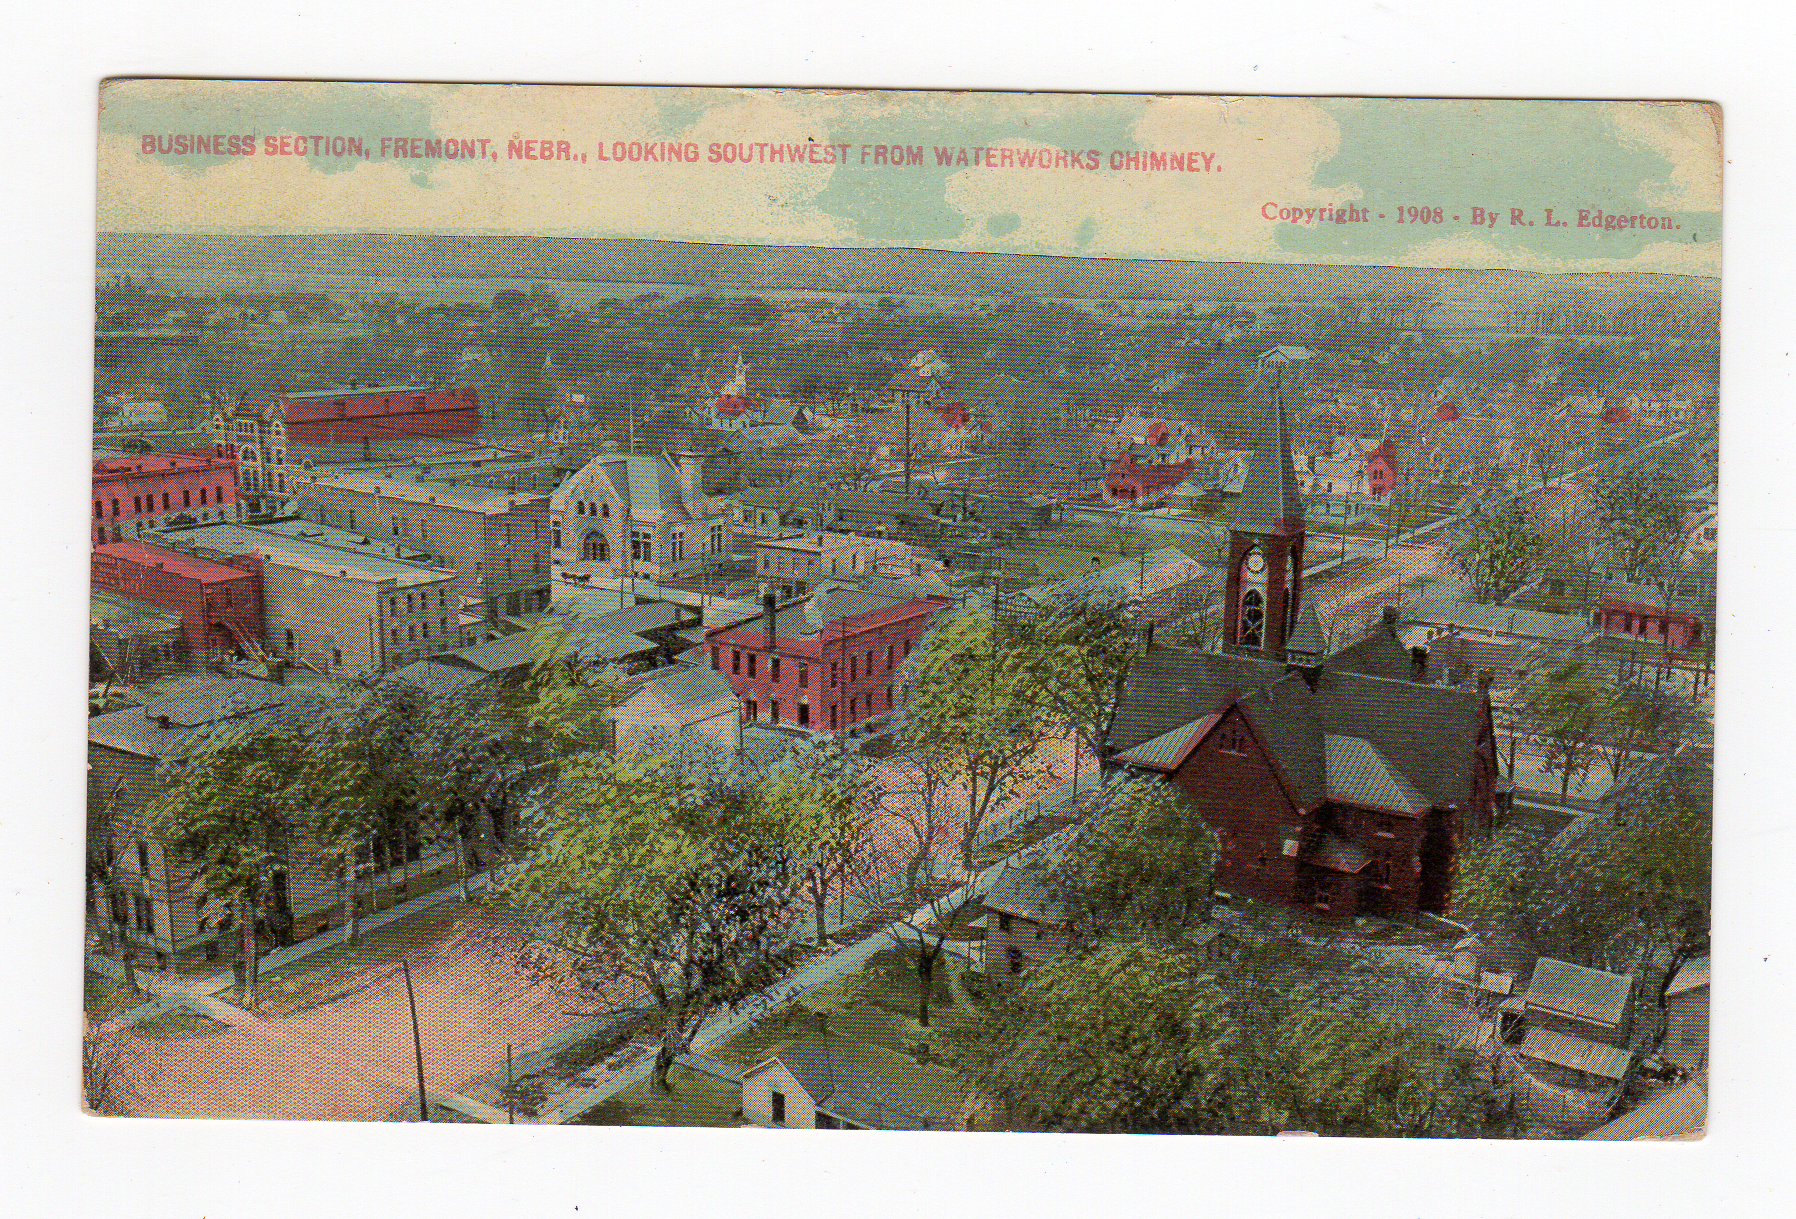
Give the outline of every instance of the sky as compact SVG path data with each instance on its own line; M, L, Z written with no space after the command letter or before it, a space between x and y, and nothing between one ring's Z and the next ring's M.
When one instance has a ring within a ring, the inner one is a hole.
M1176 96L150 80L109 81L101 96L98 221L101 231L241 233L380 232L618 237L740 244L899 247L1132 258L1719 275L1720 250L1720 110L1700 103ZM172 136L237 136L253 155L194 153ZM449 152L421 141L457 142Z

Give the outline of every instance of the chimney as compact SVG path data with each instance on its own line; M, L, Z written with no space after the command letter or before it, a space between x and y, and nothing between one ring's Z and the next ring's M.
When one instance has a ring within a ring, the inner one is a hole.
M764 631L771 647L776 634L775 624L776 608L776 599L774 593L768 592L762 597Z
M1411 671L1410 681L1423 684L1426 680L1426 671L1429 651L1425 646L1417 645L1409 649Z
M1391 634L1395 635L1395 629L1398 619L1398 607L1387 605L1382 608L1382 623Z
M703 499L702 478L703 456L692 450L680 450L675 456L682 501L689 515L698 516Z
M1494 676L1493 670L1489 668L1481 668L1476 671L1476 683L1479 694L1488 700Z

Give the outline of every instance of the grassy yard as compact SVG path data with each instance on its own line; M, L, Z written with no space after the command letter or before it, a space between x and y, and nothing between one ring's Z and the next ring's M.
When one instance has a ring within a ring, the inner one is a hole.
M124 983L93 972L87 972L84 977L84 1009L87 1016L96 1021L102 1021L112 1016L148 1001L150 996L127 987Z
M182 1011L171 1011L131 1025L131 1031L139 1036L163 1040L185 1039L212 1035L226 1030L227 1026L221 1022L197 1013Z
M663 1093L646 1080L586 1113L573 1124L595 1125L730 1127L740 1125L740 1087L676 1064L669 1072L670 1093Z
M450 933L467 909L458 903L450 902L431 910L387 925L363 935L359 944L334 946L280 968L262 973L258 981L258 1011L281 1016L346 994L361 974L384 965L397 965L400 958L433 948ZM234 986L218 994L227 1003L242 1003L241 990Z

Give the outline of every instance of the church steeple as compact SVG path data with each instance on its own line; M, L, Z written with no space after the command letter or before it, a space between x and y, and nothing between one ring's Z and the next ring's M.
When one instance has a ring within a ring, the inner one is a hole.
M1283 660L1301 606L1303 555L1305 538L1303 505L1289 449L1288 428L1282 397L1281 357L1276 349L1261 361L1272 368L1271 395L1233 516L1224 610L1224 650Z

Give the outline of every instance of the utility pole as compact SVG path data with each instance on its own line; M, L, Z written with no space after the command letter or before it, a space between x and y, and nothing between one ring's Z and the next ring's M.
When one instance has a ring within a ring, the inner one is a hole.
M906 391L905 396L905 414L903 468L903 492L908 496L911 491L911 465L912 461L911 414L914 397Z
M419 1120L425 1122L429 1121L419 1026L415 997L408 962L402 959L402 969L405 981L413 1034L419 1111Z

